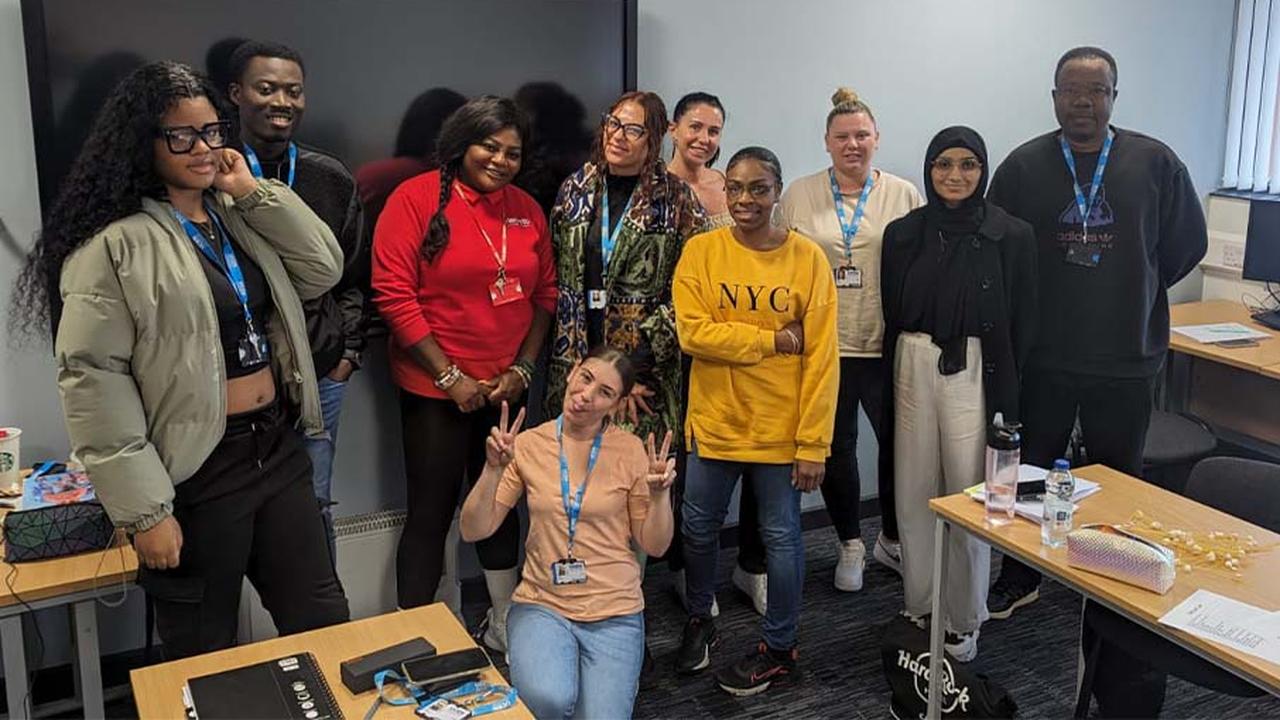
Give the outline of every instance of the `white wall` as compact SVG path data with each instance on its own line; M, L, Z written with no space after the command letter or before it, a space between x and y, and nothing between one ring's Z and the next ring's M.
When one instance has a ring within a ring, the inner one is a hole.
M924 151L936 131L953 124L967 124L983 134L993 164L1023 141L1056 127L1050 94L1056 60L1070 47L1092 44L1106 49L1117 58L1119 93L1112 122L1162 139L1182 157L1202 195L1218 187L1221 171L1235 0L1078 0L1070 3L1045 0L790 0L639 0L639 86L662 94L670 109L683 93L699 89L718 95L727 109L723 158L746 145L763 145L778 153L788 180L830 165L823 144L825 118L835 87L852 86L874 110L882 138L874 164L922 187ZM864 496L875 494L875 445L864 418L858 444ZM1196 272L1170 293L1176 301L1199 298L1200 276Z

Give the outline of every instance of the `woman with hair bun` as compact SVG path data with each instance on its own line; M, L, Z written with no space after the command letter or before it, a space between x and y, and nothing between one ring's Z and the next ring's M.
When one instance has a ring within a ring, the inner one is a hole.
M838 590L852 593L861 589L865 556L859 519L860 483L857 454L858 408L863 407L878 442L883 405L882 341L884 326L879 286L882 234L886 225L924 203L919 191L908 181L872 166L881 136L872 110L852 89L840 88L832 96L833 106L826 116L825 145L831 159L831 166L792 182L781 200L781 214L787 225L820 244L830 262L839 300L838 336L840 360L840 380L832 446L822 490L825 504L838 535L838 560L833 583ZM901 565L892 484L881 481L878 486L883 527L874 549L876 560L901 573Z

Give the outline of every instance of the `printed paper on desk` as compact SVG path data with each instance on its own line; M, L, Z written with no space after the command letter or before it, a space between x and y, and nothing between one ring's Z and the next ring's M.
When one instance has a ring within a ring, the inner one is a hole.
M1276 613L1201 589L1194 593L1159 619L1160 623L1217 643L1238 651L1259 657L1274 663L1280 663L1280 626Z
M1181 326L1170 328L1175 331L1201 343L1212 344L1245 340L1261 340L1271 338L1268 334L1253 329L1240 323L1232 322Z
M1015 502L1015 513L1038 524L1042 523L1043 513L1043 500L1022 500ZM1099 491L1101 487L1098 483L1076 476L1075 481L1075 488L1072 498L1078 511L1081 500ZM1048 474L1049 470L1036 466L1022 463L1019 467L1019 483L1043 480ZM982 482L966 489L965 493L977 502L985 502L985 488Z

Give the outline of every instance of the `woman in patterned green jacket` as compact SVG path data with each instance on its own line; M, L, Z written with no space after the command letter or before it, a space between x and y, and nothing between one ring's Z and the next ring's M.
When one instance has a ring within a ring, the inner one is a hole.
M687 184L667 172L659 154L668 123L665 105L655 93L631 92L623 95L602 118L589 162L562 183L551 217L559 291L545 405L549 415L559 414L568 372L595 346L603 343L629 354L637 367L639 383L621 406L616 420L643 438L651 432L661 438L668 429L682 437L681 353L675 330L671 293L672 276L685 240L703 229L707 216Z

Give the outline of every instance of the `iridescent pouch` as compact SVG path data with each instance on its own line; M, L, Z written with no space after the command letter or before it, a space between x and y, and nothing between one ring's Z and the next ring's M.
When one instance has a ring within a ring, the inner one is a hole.
M1108 524L1088 524L1067 535L1068 562L1070 566L1102 575L1160 594L1165 594L1172 586L1176 578L1175 555L1170 549Z

